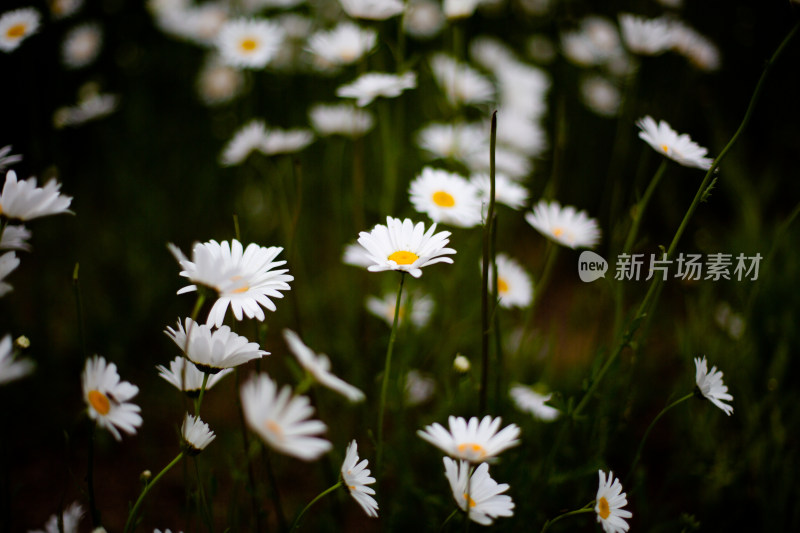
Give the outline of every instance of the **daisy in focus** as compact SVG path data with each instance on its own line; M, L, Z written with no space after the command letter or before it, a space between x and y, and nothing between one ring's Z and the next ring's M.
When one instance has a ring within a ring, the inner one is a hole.
M185 354L187 358L202 372L210 374L215 374L227 368L232 368L246 363L254 359L258 359L269 353L260 349L257 343L251 342L245 337L235 333L227 326L222 326L213 331L209 325L195 323L191 318L185 318L185 328L178 320L177 329L167 328L165 332Z
M499 253L496 257L499 306L506 308L518 307L523 308L529 306L533 299L533 285L530 277L518 262L505 254ZM491 287L493 278L492 267L490 263L489 270L490 287Z
M259 69L266 66L279 50L284 36L283 30L274 22L262 19L239 19L226 22L219 31L216 42L218 50L223 61L227 64L235 67Z
M557 201L548 202L542 199L533 209L533 213L526 213L525 218L528 223L546 237L562 245L573 249L581 247L590 248L594 247L600 241L600 232L597 221L589 217L586 211L578 211L572 206L561 207Z
M0 385L6 384L24 377L30 374L34 368L34 363L28 359L19 359L15 360L15 356L12 345L11 334L6 334L0 341Z
M73 198L59 194L61 185L52 179L43 187L38 187L36 178L32 177L26 180L18 180L15 172L11 170L6 173L6 179L0 197L0 215L8 219L17 219L25 221L44 216L66 213L73 213L68 209Z
M259 374L243 385L240 392L245 418L250 428L262 438L269 446L282 453L307 461L315 460L332 448L331 443L317 436L327 430L326 425L321 421L309 419L315 410L306 396L293 396L291 388L286 384L279 392L277 385L265 374Z
M623 533L629 530L629 524L623 519L632 517L632 513L622 508L627 505L626 493L622 492L622 486L619 480L613 476L613 472L609 472L608 478L603 471L599 469L599 484L596 499L595 511L597 514L597 522L602 524L603 529L607 533Z
M306 345L294 331L285 328L283 332L284 339L302 367L320 384L343 395L352 402L364 401L365 396L362 391L339 378L330 371L330 360L326 354L317 354Z
M140 407L129 402L139 391L138 387L128 382L120 381L115 363L107 363L103 357L95 356L86 361L82 377L82 386L84 399L87 404L89 417L100 426L108 430L117 441L121 440L120 430L130 435L136 434L136 430L142 423L142 418L140 414Z
M287 269L271 270L287 263L283 261L273 261L284 248L278 247L263 247L251 242L245 250L240 242L235 239L230 242L226 241L219 243L213 240L205 243L198 243L193 247L192 260L183 260L179 262L183 269L180 274L194 283L179 290L178 295L197 290L198 284L212 289L218 293L218 298L209 313L207 323L219 327L222 323L229 305L237 320L243 320L243 316L263 321L265 317L262 307L274 312L277 308L270 298L283 298L281 291L290 289L288 282L294 280L293 276L286 274Z
M32 35L38 30L40 23L41 16L37 10L33 8L21 8L3 13L0 17L0 50L8 53L19 47L23 40Z
M410 200L416 211L427 214L435 223L443 223L458 227L473 227L482 223L481 203L478 188L461 176L444 170L425 167L422 171L411 183L409 187Z
M181 434L183 443L182 447L186 453L193 456L198 454L208 446L217 436L210 430L208 425L199 418L187 413L181 427Z
M206 374L200 370L192 363L182 356L178 356L170 362L169 369L162 365L156 367L159 372L159 376L179 390L185 392L187 396L194 398L198 397L202 388L203 379ZM226 368L214 374L209 375L205 388L206 391L210 389L224 377L233 372L233 368Z
M517 408L524 412L530 413L534 418L544 421L552 421L558 418L560 414L560 410L545 404L552 396L552 394L542 394L538 392L534 388L519 384L515 384L510 389L509 393Z
M475 463L486 461L496 456L503 451L520 443L519 439L520 429L517 425L511 424L498 432L500 425L502 421L500 417L494 418L488 415L479 421L477 417L472 417L468 422L462 417L449 416L449 431L437 423L432 424L417 432L418 436L442 450L452 457Z
M374 489L366 486L375 483L375 479L368 468L368 461L365 459L359 462L357 444L354 439L348 446L345 458L340 469L343 482L347 487L351 495L366 513L370 517L378 517L378 502L371 496L375 494Z
M515 506L510 496L502 494L510 488L508 484L499 484L489 476L489 463L483 463L476 468L470 477L471 464L465 461L456 461L448 457L444 457L445 474L449 482L454 499L461 510L467 513L469 519L482 525L492 525L494 520L499 517L511 517Z
M667 122L662 120L658 123L649 115L637 121L637 125L641 130L638 136L650 145L654 150L684 166L707 170L711 167L713 159L707 157L708 150L691 140L688 134L678 134Z
M370 233L360 232L358 242L363 247L372 264L366 268L371 272L377 272L389 270L397 270L408 273L418 279L422 274L422 267L442 262L453 264L453 259L445 256L455 254L455 250L445 247L449 242L450 231L434 233L436 228L435 222L426 232L422 221L414 225L410 219L403 220L387 217L387 225L377 224Z
M706 357L701 358L694 358L696 369L696 384L699 391L702 395L730 416L733 411L733 407L722 401L732 401L733 397L728 392L728 387L722 382L723 373L714 366L709 373L708 369Z
M414 88L418 85L416 75L413 71L400 75L374 72L364 74L351 83L339 87L336 92L337 96L344 98L355 98L357 106L364 107L368 105L375 99L379 97L393 98L398 96L405 90Z

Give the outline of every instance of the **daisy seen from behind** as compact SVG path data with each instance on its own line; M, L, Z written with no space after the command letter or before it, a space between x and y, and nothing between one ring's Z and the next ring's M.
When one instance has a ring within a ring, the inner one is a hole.
M237 320L243 320L243 316L263 321L265 317L262 307L275 312L276 307L271 298L283 298L281 291L290 290L289 282L293 280L293 276L286 274L289 269L272 269L284 265L287 261L273 261L284 248L278 247L263 247L251 242L245 250L238 240L219 242L212 240L205 243L196 243L193 248L191 260L181 260L180 264L183 269L180 274L194 283L179 290L178 295L197 290L197 284L213 289L219 295L209 313L207 324L221 326L229 305Z
M6 175L6 179L0 197L0 216L10 219L15 219L26 221L40 217L65 213L72 213L69 209L72 198L60 194L61 184L52 179L43 187L38 187L36 178L32 177L26 180L17 180L16 172L9 170Z
M415 224L409 219L401 220L387 216L387 225L378 224L369 232L360 232L358 242L364 249L371 262L367 269L371 272L394 270L407 272L417 279L421 276L423 267L442 262L453 264L453 259L446 256L457 252L448 247L450 232L446 231L435 233L436 223L432 224L426 232L423 222Z
M712 367L710 371L708 370L706 356L694 359L696 370L696 382L697 388L702 395L730 416L733 411L733 407L722 401L732 401L733 397L728 392L728 387L722 382L723 373L717 370L716 366Z
M235 367L254 359L258 359L270 353L260 349L257 343L251 342L245 337L233 332L228 326L222 326L213 331L209 325L196 323L190 318L185 318L185 326L178 320L177 329L167 328L165 332L185 354L186 358L190 360L201 371L210 374L215 374L224 369Z
M8 53L19 47L23 40L34 34L38 29L40 25L41 15L35 8L21 8L3 13L0 17L0 50Z
M336 92L337 96L344 98L355 98L357 106L364 107L368 105L375 99L379 97L393 98L399 96L404 90L415 88L417 84L416 74L412 72L407 72L401 75L377 72L371 72L362 75L351 83L340 86Z
M317 354L307 346L303 342L295 332L289 329L284 329L283 334L285 340L291 351L295 356L302 367L318 382L322 385L341 394L353 402L363 401L366 397L362 391L339 378L330 371L330 360L326 354Z
M411 183L409 187L410 200L416 211L427 214L435 223L443 223L459 227L473 227L482 223L481 202L477 187L461 176L444 170L425 167L420 174Z
M541 199L534 208L532 213L527 213L525 218L528 223L547 238L567 247L575 249L580 247L591 248L598 244L601 234L596 220L589 217L586 211L578 211L572 206L563 207L556 201L548 202Z
M623 533L629 530L629 524L623 519L632 517L632 513L622 508L627 505L626 493L622 492L622 486L619 480L614 477L613 472L609 472L607 477L603 470L598 470L599 478L599 484L595 501L595 511L597 514L597 522L602 524L603 529L607 533Z
M369 461L365 459L359 462L357 444L354 439L348 446L345 458L340 469L343 482L347 487L351 495L362 508L369 517L378 517L378 502L371 496L376 492L369 485L375 483L375 478L370 476L371 472L367 467Z
M309 399L304 396L294 396L290 387L286 385L279 391L277 385L264 373L252 378L242 386L240 393L245 418L249 427L271 447L279 452L306 461L315 460L332 448L331 443L317 436L327 430L326 425L322 421L310 419L314 412Z
M105 358L98 356L94 356L86 361L82 377L82 386L84 399L87 404L89 417L100 426L108 430L117 441L121 440L120 430L130 435L136 434L136 429L143 423L139 406L129 402L139 391L138 387L126 381L121 381L115 364L106 362Z
M488 415L479 421L477 417L473 417L468 421L461 417L450 416L448 420L449 424L449 431L437 423L432 424L417 432L418 436L442 450L450 456L474 463L483 462L493 458L503 451L520 443L519 437L520 429L517 425L511 424L498 431L502 422L501 417L493 418Z
M217 436L210 430L208 425L199 418L187 413L181 427L182 447L185 452L190 455L197 455L209 445Z
M235 67L256 69L265 67L279 50L285 33L276 23L263 19L237 19L224 23L217 36L216 44L222 60L227 64Z
M639 137L650 145L654 150L684 166L707 170L711 167L713 159L707 157L708 150L691 140L689 134L678 134L664 119L657 123L648 115L638 120L636 124L640 128Z
M444 457L445 474L449 482L454 499L461 510L466 512L469 519L482 525L492 525L495 518L513 516L513 510L515 506L510 496L502 494L510 488L508 484L499 484L489 476L489 463L482 463L472 471L472 467L468 461L456 461L448 457Z

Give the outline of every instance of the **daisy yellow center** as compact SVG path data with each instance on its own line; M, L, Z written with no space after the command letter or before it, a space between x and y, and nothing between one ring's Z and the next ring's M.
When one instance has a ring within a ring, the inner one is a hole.
M598 502L598 506L599 510L598 513L601 518L605 520L610 516L610 509L608 501L605 497L601 497Z
M276 436L279 440L283 440L284 435L283 434L283 430L281 426L273 420L266 420L265 425L266 429Z
M444 191L436 191L432 196L433 202L437 205L441 207L452 207L455 205L455 201L454 197L450 194Z
M498 291L501 293L507 293L509 290L509 285L507 281L502 278L498 278Z
M247 38L242 40L240 44L241 49L246 52L252 52L259 46L256 40L252 38Z
M667 153L669 152L669 148L668 145L662 143L661 148L665 153Z
M472 458L476 458L481 459L486 456L486 452L485 448L481 445L476 443L462 443L457 446L459 454L465 454Z
M389 260L393 261L399 265L408 265L413 264L420 257L412 252L406 251L396 251L391 254L388 258Z
M88 400L93 409L101 415L107 415L110 411L110 402L107 396L101 392L97 390L91 390L88 394Z
M22 37L26 34L27 26L23 23L19 23L8 28L6 33L6 37L10 39L17 39Z
M474 508L477 504L474 499L472 499L467 493L463 494L463 498L468 501L468 503L470 508Z

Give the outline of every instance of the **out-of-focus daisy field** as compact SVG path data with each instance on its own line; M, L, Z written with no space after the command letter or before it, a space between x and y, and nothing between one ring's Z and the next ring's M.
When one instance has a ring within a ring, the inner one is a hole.
M800 189L798 185L800 4L794 1L586 0L5 0L0 8L0 59L4 108L0 142L0 530L62 532L479 531L799 531L800 322Z

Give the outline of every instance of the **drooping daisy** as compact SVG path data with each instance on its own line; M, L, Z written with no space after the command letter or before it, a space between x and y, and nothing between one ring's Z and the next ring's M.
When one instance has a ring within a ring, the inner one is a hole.
M265 374L259 374L243 385L241 389L241 399L246 420L250 428L255 432L270 446L280 452L307 461L316 459L331 449L331 443L316 436L327 430L326 425L322 421L308 419L315 412L306 396L292 396L292 389L286 384L279 392L276 384Z
M578 211L572 206L561 207L557 201L548 202L542 199L534 208L532 213L527 213L525 217L526 221L546 237L560 244L574 249L581 247L590 248L595 246L600 241L600 232L597 221L588 217L587 211Z
M410 219L403 220L387 217L387 225L378 224L369 232L360 232L358 242L364 248L373 263L366 268L372 272L391 270L398 270L410 273L415 279L422 275L422 267L442 262L453 263L453 259L445 256L456 253L455 249L445 248L449 241L450 231L435 233L436 226L435 222L426 232L422 221L414 225Z
M410 320L415 327L420 328L424 326L429 320L433 310L434 304L433 300L429 295L419 292L404 292L401 297L400 309L398 313L398 323L402 324L406 320ZM382 319L391 327L393 323L396 303L396 295L393 291L385 294L382 298L372 296L367 298L366 305L367 309L375 316ZM410 299L411 305L408 304Z
M220 55L225 63L235 67L256 69L265 67L278 51L284 36L283 30L274 22L262 19L238 19L226 22L219 31L216 42Z
M507 484L499 484L489 476L489 463L482 463L470 474L471 464L466 461L456 461L448 457L444 457L445 474L449 482L453 496L459 508L467 513L470 520L483 525L491 525L496 518L513 516L513 510L515 506L510 496L502 494L511 487Z
M201 371L211 374L215 374L226 368L232 368L246 363L254 359L258 359L270 353L260 349L258 344L250 341L245 337L233 332L228 326L222 326L214 330L208 325L195 323L191 318L185 318L185 326L178 320L177 329L168 328L164 331L184 353L189 360Z
M495 201L517 210L521 209L527 201L529 196L528 190L523 186L502 174L495 174ZM482 173L474 175L470 178L470 182L478 189L479 195L485 211L488 207L491 190L490 175Z
M384 20L400 14L404 8L403 2L399 0L340 0L340 4L349 17L356 18L374 20Z
M226 145L220 157L221 164L227 166L237 165L243 162L252 152L261 150L265 143L267 136L266 124L261 120L254 119L249 122L240 128Z
M545 404L552 396L552 394L541 394L533 388L519 384L515 384L510 389L509 393L515 404L521 411L529 413L539 420L546 421L551 421L556 419L560 414L560 410Z
M355 98L357 106L362 107L370 104L377 97L393 98L398 96L405 90L415 88L417 84L416 74L412 72L407 72L401 75L375 72L371 72L361 76L351 83L341 86L337 90L336 95L343 98Z
M11 170L6 173L6 178L0 198L0 214L8 219L31 220L39 217L71 212L68 208L72 200L70 196L64 196L59 193L61 184L52 179L43 187L38 187L36 178L32 177L26 180L18 180L15 172Z
M62 62L69 68L80 68L90 64L98 57L101 47L103 38L101 26L95 23L84 23L70 30L65 36L62 47Z
M120 430L130 435L136 434L136 428L142 424L142 418L140 414L140 407L129 402L139 391L138 387L126 381L120 381L115 363L107 363L103 357L95 356L87 360L82 376L82 386L84 399L87 403L89 416L100 426L108 430L117 441L121 440Z
M12 343L11 334L6 334L0 341L0 385L25 377L33 371L34 365L32 361L28 359L19 359L15 360Z
M490 103L494 98L495 89L490 81L476 70L464 63L459 62L444 53L437 53L430 58L430 65L437 85L441 88L449 102L454 105Z
M496 256L498 290L499 303L501 307L508 308L517 307L524 308L531 304L533 297L533 285L528 274L519 263L507 255L501 253ZM493 278L491 264L489 270L490 285Z
M374 118L372 114L365 110L346 104L329 105L317 104L310 109L309 116L313 128L321 135L341 135L352 138L360 137L372 129L374 125Z
M244 77L240 71L228 65L226 65L217 57L215 56L207 61L198 74L197 83L197 90L203 102L209 105L215 105L231 101L240 93L244 82Z
M378 517L378 502L371 496L375 494L374 489L366 486L375 483L375 479L368 468L368 460L365 459L359 462L357 444L354 439L348 446L345 458L341 467L341 476L351 495L366 513L370 517Z
M266 130L266 135L259 150L266 155L273 155L299 152L313 142L314 136L310 130L306 129L290 129L286 130L277 128L270 128Z
M599 484L596 499L595 511L597 514L597 521L602 524L603 529L607 533L623 533L629 530L629 524L623 519L632 517L632 513L621 508L627 505L626 493L622 492L622 486L619 480L614 477L613 472L609 472L608 478L603 471L599 469Z
M171 361L169 369L162 365L156 367L160 376L179 390L183 391L190 397L197 397L201 391L203 379L206 374L198 369L195 365L182 356L178 356ZM215 374L209 375L206 385L206 390L210 389L224 377L233 372L233 368L226 368Z
M641 130L638 136L650 145L654 150L684 166L707 170L711 167L713 159L706 157L708 150L691 140L689 134L678 134L666 121L662 120L658 123L649 115L637 121L637 125Z
M29 533L78 533L80 521L85 511L77 501L69 505L62 513L61 522L63 526L63 531L59 525L59 517L55 514L51 515L43 529L29 531Z
M481 124L470 124L458 123L452 124L430 123L417 133L417 143L422 149L431 154L434 158L452 159L463 161L467 159L475 153L483 153L488 145L488 131Z
M622 32L623 39L628 49L632 52L643 55L657 55L669 49L674 41L673 23L665 17L661 17L654 19L647 19L627 13L619 16L620 27Z
M12 149L12 145L7 145L0 149L0 171L5 170L9 166L15 163L22 161L22 156L17 154L9 155Z
M290 290L288 283L294 279L291 275L286 274L287 269L271 270L284 264L286 261L273 261L282 250L281 247L263 247L251 242L245 250L236 238L230 242L226 241L219 243L213 240L205 243L197 243L193 248L191 261L187 260L179 262L183 269L180 275L195 283L179 290L178 294L194 291L197 283L210 288L218 292L218 298L209 313L207 324L222 325L229 304L236 320L243 320L243 315L263 321L265 317L262 307L274 312L277 308L270 298L283 298L281 291Z
M437 423L426 426L424 430L417 430L418 436L441 449L450 456L475 463L486 461L496 456L503 451L520 443L519 439L520 429L517 425L511 424L498 432L502 420L500 417L494 418L488 415L479 421L477 417L473 417L468 421L461 417L450 416L448 420L449 424L449 431Z
M410 201L417 211L427 214L434 222L447 224L459 227L472 227L478 225L482 222L481 209L481 202L477 188L462 176L439 169L425 167L420 174L411 183L409 187Z
M293 330L283 329L283 336L291 351L295 356L302 367L320 384L345 396L352 402L364 401L365 396L362 391L339 378L330 371L330 361L327 355L316 353L303 343L299 336Z
M694 360L696 367L696 384L701 394L715 405L724 411L729 417L733 411L733 407L722 401L732 401L733 397L728 392L728 387L722 382L723 373L714 366L709 373L706 358L704 355L702 358L695 358Z
M3 254L0 258L0 297L1 297L13 290L13 286L4 281L9 274L19 266L20 262L14 251L10 251Z
M35 33L39 28L41 16L37 9L31 8L21 8L3 13L0 17L0 50L8 53L14 50L21 44L23 40Z
M197 455L209 445L217 436L210 430L208 424L204 423L200 418L187 413L181 427L181 433L184 451L190 455Z
M309 38L308 43L309 51L318 59L317 64L323 68L328 68L351 64L357 61L374 48L377 41L377 34L374 30L364 29L351 22L342 22L331 30L317 32Z

